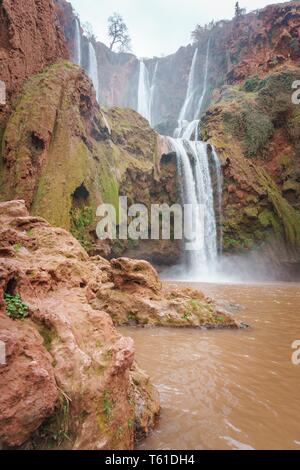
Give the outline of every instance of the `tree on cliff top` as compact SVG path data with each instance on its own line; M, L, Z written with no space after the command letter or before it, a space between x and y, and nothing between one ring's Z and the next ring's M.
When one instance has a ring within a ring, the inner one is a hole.
M239 2L237 1L235 5L235 16L236 18L240 18L240 17L245 15L246 13L246 9L244 8L240 8Z
M110 49L112 50L117 44L119 47L119 52L131 51L131 41L130 37L128 33L128 28L123 19L121 15L117 13L115 13L108 18L108 33L111 40Z

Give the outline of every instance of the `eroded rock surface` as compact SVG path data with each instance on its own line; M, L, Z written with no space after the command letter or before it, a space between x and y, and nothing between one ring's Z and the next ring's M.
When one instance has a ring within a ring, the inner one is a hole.
M123 325L228 328L236 328L240 326L231 315L219 308L199 291L170 285L163 286L156 272L148 262L121 258L109 262L98 256L90 258L79 242L63 229L53 227L41 218L30 216L23 200L0 203L0 338L7 346L7 364L0 366L0 387L4 391L0 399L0 439L5 446L19 446L27 441L26 448L68 447L74 449L131 449L135 439L145 435L153 428L160 411L158 396L146 374L134 363L134 345L132 339L123 337L115 330L115 325ZM29 316L23 320L15 320L7 316L4 294L18 294L29 309Z
M29 77L36 74L46 65L54 63L61 58L68 58L69 54L63 31L59 24L56 4L51 0L28 0L25 2L22 0L3 0L0 5L0 21L1 25L0 40L0 77L6 84L7 91L9 96L20 88L23 82Z
M134 366L134 346L131 338L123 338L115 329L111 318L107 312L92 308L88 300L89 284L99 287L108 280L105 261L91 260L77 241L63 229L54 228L42 219L29 216L23 200L0 204L1 248L0 268L1 328L1 338L7 346L7 365L0 366L1 394L0 441L7 446L19 446L30 438L26 448L44 448L66 446L75 449L129 449L133 447L136 421L139 434L148 432L156 420L160 409L157 395L146 376ZM29 309L29 317L22 321L9 318L5 311L4 292L13 295L18 292ZM132 366L136 377L141 375L142 388L133 385L131 374ZM138 394L139 398L138 410L136 411L135 398Z

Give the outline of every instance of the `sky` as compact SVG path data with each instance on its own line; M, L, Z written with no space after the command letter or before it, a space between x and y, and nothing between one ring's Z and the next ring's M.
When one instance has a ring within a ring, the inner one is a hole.
M148 57L166 55L176 52L180 47L190 43L190 34L197 24L204 25L212 20L229 19L233 17L236 0L107 0L70 0L73 6L79 15L82 22L89 22L92 26L97 39L106 44L110 43L107 36L107 18L116 11L122 15L128 27L132 42L132 52L139 57ZM263 7L271 3L282 3L283 0L240 0L240 6L250 11Z

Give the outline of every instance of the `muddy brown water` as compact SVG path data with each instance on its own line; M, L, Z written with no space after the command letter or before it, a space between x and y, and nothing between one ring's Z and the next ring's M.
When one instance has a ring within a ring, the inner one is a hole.
M292 364L292 343L300 338L300 284L246 285L207 285L198 285L205 293L219 300L226 300L233 304L242 304L245 308L234 312L236 318L251 325L251 329L240 331L205 331L182 329L145 329L123 328L121 333L134 338L138 362L147 372L160 392L162 408L160 423L154 432L140 445L140 449L162 450L225 449L300 449L300 367Z

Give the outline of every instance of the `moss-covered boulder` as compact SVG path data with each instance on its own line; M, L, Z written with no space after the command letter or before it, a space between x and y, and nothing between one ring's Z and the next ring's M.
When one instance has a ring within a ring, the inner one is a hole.
M16 198L23 198L32 214L44 217L54 225L70 230L86 249L94 253L113 250L115 255L119 255L129 249L128 243L103 247L96 237L96 209L101 202L113 204L117 211L119 194L128 195L131 202L151 204L152 194L165 192L164 197L157 197L168 202L170 190L164 190L158 183L160 170L157 134L150 127L147 121L133 110L116 108L100 111L91 82L82 69L66 61L62 61L45 69L39 74L28 80L13 105L13 109L5 129L2 130L2 153L0 161L0 200L6 200Z

